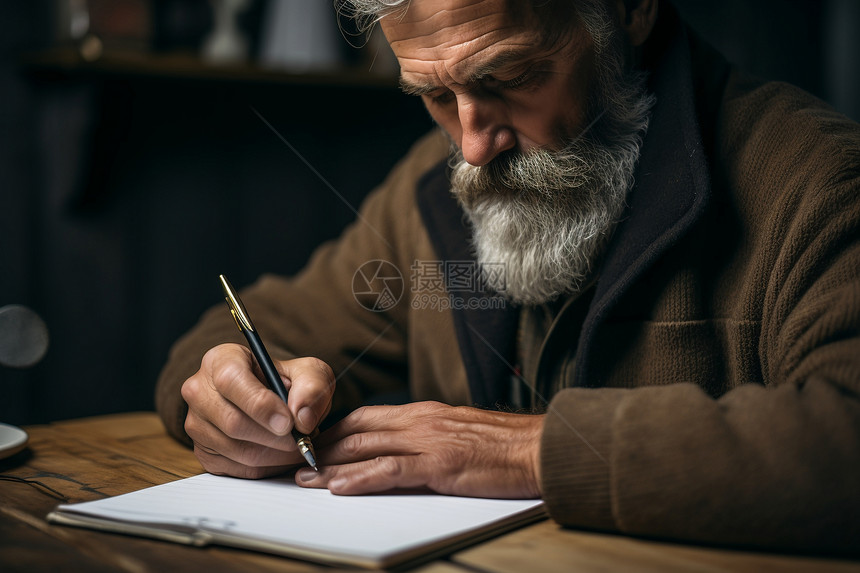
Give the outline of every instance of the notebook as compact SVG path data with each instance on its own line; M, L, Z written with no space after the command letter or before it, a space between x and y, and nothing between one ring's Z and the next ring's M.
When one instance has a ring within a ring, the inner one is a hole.
M408 493L360 496L334 496L328 490L300 488L289 478L250 480L202 474L196 476L101 500L57 506L48 516L49 522L154 538L196 546L221 545L254 550L325 563L377 568L386 568L440 556L514 528L545 517L541 500L505 500Z

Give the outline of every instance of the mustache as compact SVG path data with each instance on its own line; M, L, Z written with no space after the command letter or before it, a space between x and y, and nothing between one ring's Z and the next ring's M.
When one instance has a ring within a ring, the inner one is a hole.
M522 203L532 204L555 200L573 193L588 193L594 188L594 154L583 140L577 140L559 151L540 149L523 152L509 150L483 166L472 166L463 159L461 153L457 152L451 165L452 188L458 198L467 206L471 206L485 199L494 198L511 198Z
M532 197L537 198L551 196L593 185L595 156L600 145L592 136L591 130L604 113L599 113L575 138L569 139L559 151L538 148L524 152L513 149L505 151L484 166L472 166L465 161L461 151L452 144L450 165L456 188L465 193L468 200L492 192L497 195L516 194L524 198Z

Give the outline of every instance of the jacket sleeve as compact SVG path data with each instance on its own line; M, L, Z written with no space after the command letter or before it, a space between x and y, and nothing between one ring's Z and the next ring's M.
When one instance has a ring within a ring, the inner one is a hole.
M696 384L684 383L636 388L571 388L558 393L549 406L541 450L543 490L551 516L562 524L698 542L774 548L792 551L858 552L860 543L860 277L860 127L830 111L781 103L768 115L754 97L730 103L726 111L749 130L727 145L731 152L745 159L734 164L740 185L778 187L779 201L767 201L769 190L750 199L763 232L754 253L759 266L751 276L761 304L759 347L746 350L758 356L763 384L743 384L715 399ZM809 126L810 116L820 132L796 129L799 124Z
M360 305L353 293L353 277L363 264L377 260L392 262L408 282L410 235L420 224L414 202L414 187L419 176L446 155L447 142L436 131L417 143L410 152L395 168L383 184L366 199L355 222L346 229L340 238L318 248L304 270L292 279L266 275L240 294L273 358L284 359L300 356L313 356L325 360L333 369L338 382L332 414L354 408L370 395L402 390L406 380L406 325L408 318L408 302L398 304L383 312L373 312ZM187 406L179 393L183 382L198 370L204 354L216 345L227 342L246 344L225 305L221 303L208 310L192 330L175 343L156 384L156 407L169 433L186 444L191 444L183 429Z

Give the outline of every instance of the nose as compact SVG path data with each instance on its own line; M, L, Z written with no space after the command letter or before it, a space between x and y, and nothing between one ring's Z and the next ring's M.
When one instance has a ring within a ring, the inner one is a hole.
M487 164L503 152L516 146L516 136L508 120L508 114L504 102L490 94L484 95L469 93L464 93L457 96L457 102L461 133L460 147L465 161L474 166L482 166Z

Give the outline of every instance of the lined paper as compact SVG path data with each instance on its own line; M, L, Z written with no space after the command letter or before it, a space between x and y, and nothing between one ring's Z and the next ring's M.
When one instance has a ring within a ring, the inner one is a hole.
M302 548L312 552L354 556L379 561L388 556L463 535L470 531L478 531L525 513L532 515L543 503L539 500L507 500L472 498L426 494L402 494L355 496L335 496L327 490L301 488L290 479L245 480L208 474L201 475L102 500L59 506L54 513L82 515L156 527L173 526L224 536L264 540L280 546Z

